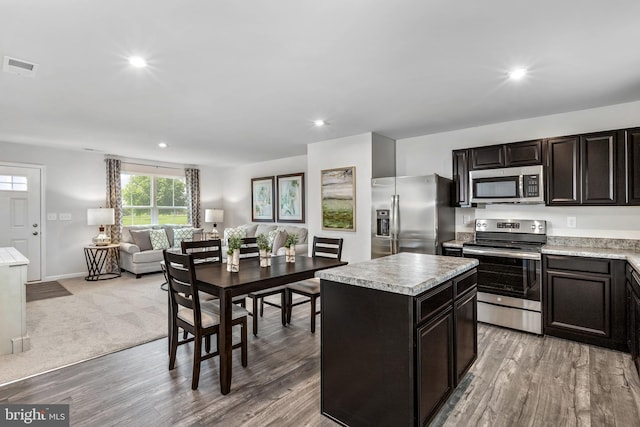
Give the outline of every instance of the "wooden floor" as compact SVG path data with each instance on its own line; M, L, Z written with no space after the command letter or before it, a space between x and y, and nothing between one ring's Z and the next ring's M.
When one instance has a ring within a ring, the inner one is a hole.
M310 334L306 309L295 313L292 327L282 328L277 311L267 307L258 338L249 333L249 367L241 368L239 354L234 355L232 392L224 397L219 392L217 358L204 362L198 391L191 391L191 347L183 346L178 349L178 367L168 372L167 340L163 339L19 382L0 388L0 403L70 403L71 426L213 425L228 426L332 426L336 424L320 414L319 372L320 368L320 333ZM552 338L544 338L480 324L479 333L480 358L435 421L434 425L461 426L467 425L498 426L627 426L640 425L640 382L631 364L629 355Z
M35 301L72 295L72 294L57 281L49 281L51 282L32 283L26 285L26 302L30 302Z

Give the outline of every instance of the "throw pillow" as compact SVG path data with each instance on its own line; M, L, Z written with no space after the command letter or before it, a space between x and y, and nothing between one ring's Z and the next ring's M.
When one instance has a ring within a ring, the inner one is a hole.
M234 237L243 238L247 237L246 233L246 229L245 229L241 227L236 227L238 228L226 228L224 231L224 240L223 244L227 246L228 240L229 238Z
M277 254L278 249L279 249L284 246L284 244L288 236L287 232L283 230L277 230L276 234L272 243L272 252L273 254Z
M181 242L184 241L189 242L193 241L194 229L189 227L185 228L177 228L173 230L173 235L174 241L173 248L181 248Z
M167 235L164 229L159 229L157 230L150 230L149 232L151 244L153 250L158 250L169 249L170 245L168 240Z
M150 232L149 228L144 230L130 230L131 235L134 243L136 245L140 248L140 251L145 251L152 250L152 246L150 238Z

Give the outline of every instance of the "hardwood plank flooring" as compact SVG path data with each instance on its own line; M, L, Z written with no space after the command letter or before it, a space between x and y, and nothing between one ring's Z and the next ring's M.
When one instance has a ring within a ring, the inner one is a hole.
M249 332L249 366L242 369L239 353L234 354L232 391L225 397L219 393L218 358L203 362L199 390L191 391L192 346L181 346L178 350L178 363L176 370L168 371L167 340L163 339L12 384L0 388L0 403L69 403L71 412L71 424L75 426L170 426L336 426L334 422L320 414L320 333L310 334L307 310L294 310L293 326L282 328L277 310L265 309L265 317L260 319L260 335L256 338ZM640 381L627 354L548 337L543 338L496 327L479 325L479 358L433 423L438 426L586 426L590 425L625 426L637 425L640 418Z
M32 283L26 285L26 302L30 302L35 301L66 296L73 295L57 281L49 281L51 282Z

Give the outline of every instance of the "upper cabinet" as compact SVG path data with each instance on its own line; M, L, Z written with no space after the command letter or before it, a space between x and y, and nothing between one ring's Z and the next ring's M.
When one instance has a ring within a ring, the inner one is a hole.
M623 193L624 174L623 153L622 146L618 142L618 131L603 132L567 137L548 139L547 144L548 161L547 176L547 205L608 205L625 204Z
M504 145L494 145L496 146L479 147L470 149L471 165L471 170L495 168L505 167L506 163L505 158L505 152Z
M543 145L542 140L536 140L534 141L529 141L472 148L470 150L470 170L486 169L508 167L539 165L543 163Z
M453 181L452 202L452 206L457 207L470 207L469 198L469 166L468 159L469 149L464 149L462 150L453 150L452 154L453 156L453 172L452 177Z
M626 166L627 175L625 180L626 186L626 202L630 205L640 205L640 128L636 128L632 129L624 130L624 138Z
M547 173L547 204L552 205L578 205L580 200L579 159L579 146L578 137L565 137L563 138L554 138L547 141L548 164Z

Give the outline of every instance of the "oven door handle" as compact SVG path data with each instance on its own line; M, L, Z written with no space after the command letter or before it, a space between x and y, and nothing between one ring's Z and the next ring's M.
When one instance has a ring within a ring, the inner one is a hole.
M466 248L466 246L463 250L463 254L475 255L494 256L510 258L522 259L537 260L541 260L541 254L537 253L524 252L520 251L502 251L498 250L488 249Z

